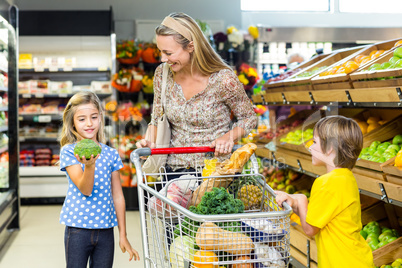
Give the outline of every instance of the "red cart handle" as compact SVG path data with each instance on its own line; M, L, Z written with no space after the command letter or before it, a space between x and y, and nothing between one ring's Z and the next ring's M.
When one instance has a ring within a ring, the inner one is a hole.
M183 154L200 153L215 152L215 148L205 147L173 147L169 148L157 148L151 149L151 155L166 154Z

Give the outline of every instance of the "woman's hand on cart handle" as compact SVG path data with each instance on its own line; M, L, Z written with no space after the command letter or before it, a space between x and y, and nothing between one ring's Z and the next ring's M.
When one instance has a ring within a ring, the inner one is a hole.
M143 139L139 140L136 144L137 148L141 148L146 147L152 148L151 149L156 147L156 144L155 143L145 139Z
M233 145L234 147L234 142L230 139L226 139L225 136L223 136L215 140L211 143L210 148L215 148L215 156L224 155L232 153Z

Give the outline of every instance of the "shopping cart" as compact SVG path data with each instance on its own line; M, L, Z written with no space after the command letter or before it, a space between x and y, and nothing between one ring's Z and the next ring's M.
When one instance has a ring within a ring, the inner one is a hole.
M135 166L137 172L139 205L142 238L145 261L145 267L169 268L217 267L252 267L256 268L275 267L288 267L290 246L289 242L290 216L292 210L288 204L284 203L284 208L280 208L275 201L275 192L265 183L265 179L258 171L258 164L254 154L250 159L252 166L251 170L245 170L240 174L202 177L202 168L196 168L194 172L174 173L178 178L166 181L166 170L162 167L158 173L152 174L146 174L141 167L141 157L158 154L185 154L214 152L214 148L204 147L183 147L181 148L141 148L132 152L131 159ZM226 186L228 192L234 197L241 197L246 209L243 213L210 215L203 215L194 213L194 207L189 207L194 193L201 194L195 190L201 183L213 183L213 187ZM258 187L261 191L256 204L248 206L247 200L255 200L256 192L246 187L246 191L241 191L244 186L241 181ZM161 177L156 182L151 177Z

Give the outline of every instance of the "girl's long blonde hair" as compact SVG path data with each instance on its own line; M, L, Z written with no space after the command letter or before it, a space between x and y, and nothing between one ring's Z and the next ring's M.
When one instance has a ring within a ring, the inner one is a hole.
M63 125L61 134L60 139L60 143L61 147L67 144L71 144L77 142L80 136L73 125L74 121L74 115L79 105L88 104L92 104L96 107L99 112L101 120L98 132L96 137L98 142L105 143L106 141L104 130L104 122L103 109L100 101L97 95L90 91L83 91L78 93L77 93L71 97L63 113Z
M191 58L191 64L192 68L195 67L200 70L203 75L210 75L223 69L228 69L232 70L229 65L225 63L212 47L202 32L199 26L195 20L186 14L178 12L172 13L168 16L174 19L187 29L190 32L193 39L194 51ZM180 34L176 31L170 28L163 25L156 26L155 32L157 35L166 36L174 36L175 41L181 45L183 49L187 48L190 42L191 41Z

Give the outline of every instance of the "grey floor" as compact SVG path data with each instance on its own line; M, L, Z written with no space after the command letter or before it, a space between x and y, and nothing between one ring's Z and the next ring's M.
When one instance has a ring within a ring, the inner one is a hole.
M64 226L58 222L61 205L38 205L36 206L21 206L20 217L20 230L14 233L3 249L0 256L0 268L52 268L65 267L64 250ZM129 255L126 253L123 254L118 246L118 231L115 227L115 252L114 267L119 267L144 268L139 215L139 211L127 211L127 232L128 238L132 246L140 253L141 261L128 261Z

